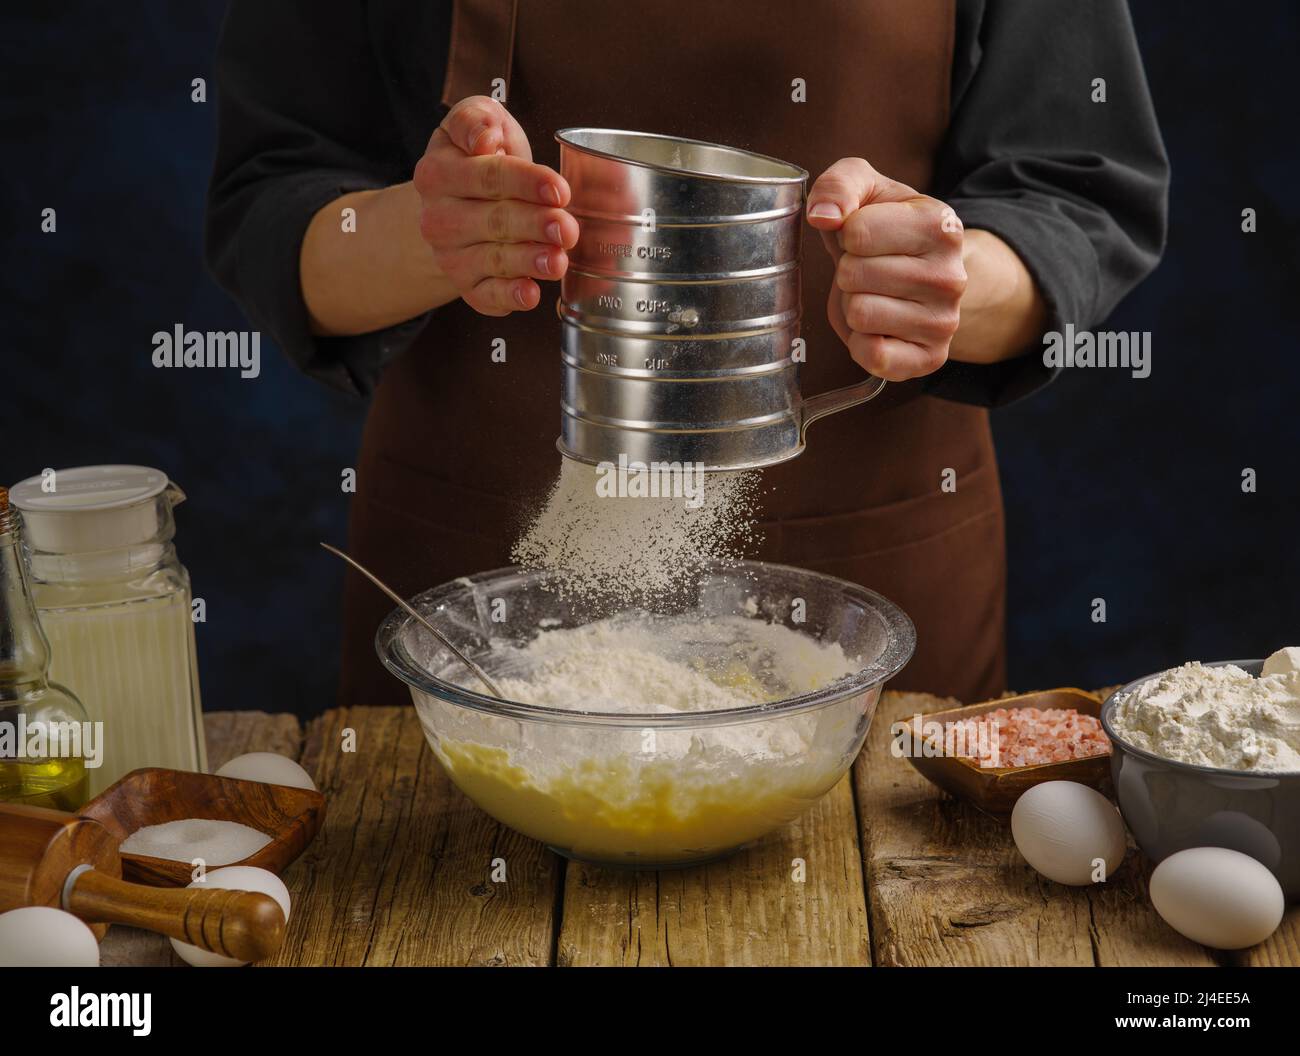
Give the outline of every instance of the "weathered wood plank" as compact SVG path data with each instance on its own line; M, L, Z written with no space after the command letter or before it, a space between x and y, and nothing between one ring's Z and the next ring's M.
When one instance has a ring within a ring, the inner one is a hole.
M868 915L877 964L1211 964L1211 953L1176 936L1152 911L1145 893L1150 866L1133 852L1109 886L1080 891L1042 881L1019 857L1003 824L943 795L887 750L892 719L945 706L938 698L887 693L853 777L861 809L855 826L853 793L846 779L807 816L733 859L695 869L637 874L568 863L558 949L561 964L866 964L869 960ZM330 799L325 831L285 876L294 900L289 939L274 964L541 964L550 961L556 884L564 865L535 843L502 829L455 792L432 757L411 709L375 709L347 714L332 712L310 724L302 760ZM205 715L211 768L242 752L264 750L299 757L302 733L294 716L242 712ZM179 965L165 938L116 926L100 948L104 965ZM1270 940L1251 950L1218 957L1243 966L1300 964L1300 910L1297 906ZM349 725L357 732L357 753L339 751L341 731ZM491 884L490 860L505 859L507 883ZM863 899L861 862L865 858L871 891L870 914ZM791 879L795 857L807 862L806 883Z
M1244 951L1236 951L1225 956L1228 963L1235 965L1263 967L1291 967L1300 966L1300 906L1290 907L1277 931L1263 943Z
M870 964L868 929L852 792L847 777L800 819L748 849L722 861L688 869L638 872L607 869L570 861L567 866L557 963L578 966L862 965ZM796 879L796 858L805 862L804 880Z
M296 760L300 759L303 745L303 730L296 716L286 713L269 714L255 711L210 712L204 716L209 771L214 772L231 759L250 752L273 752Z
M559 860L539 844L500 826L457 792L428 748L415 711L408 707L333 710L309 724L302 761L328 799L325 825L313 843L285 877L295 900L285 944L269 965L544 965L551 962ZM493 859L505 861L505 882L492 882ZM342 751L344 730L355 732L355 751Z
M235 756L254 751L271 751L296 759L300 756L302 737L301 727L296 717L289 714L269 715L260 711L206 713L204 718L209 768L215 770ZM154 933L116 925L109 931L101 945L101 964L108 966L163 966L184 964L175 955L168 940Z
M923 695L885 693L868 742L853 771L865 859L875 962L884 965L1050 965L1139 964L1186 965L1215 963L1203 949L1177 936L1160 921L1146 900L1143 864L1135 851L1104 889L1073 889L1044 880L1017 853L1006 825L940 792L890 751L890 725L900 718L953 706L956 702Z
M1089 888L1086 893L1091 905L1091 927L1096 963L1102 966L1159 966L1201 967L1221 964L1219 955L1184 938L1164 923L1152 906L1147 891L1153 865L1133 844L1130 837L1129 852L1123 866L1107 884Z

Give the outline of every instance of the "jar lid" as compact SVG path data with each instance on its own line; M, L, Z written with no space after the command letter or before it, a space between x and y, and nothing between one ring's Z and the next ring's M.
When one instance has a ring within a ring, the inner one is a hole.
M32 549L47 552L78 553L119 548L153 540L171 532L171 508L185 496L160 470L134 465L102 465L63 469L24 480L10 488L10 501L22 512L25 538Z

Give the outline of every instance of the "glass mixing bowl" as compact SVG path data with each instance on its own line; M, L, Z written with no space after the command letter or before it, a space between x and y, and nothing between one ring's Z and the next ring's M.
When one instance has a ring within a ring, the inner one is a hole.
M852 673L814 691L779 701L713 711L654 713L557 709L502 700L456 683L480 684L404 610L394 609L375 636L377 653L388 670L408 685L428 741L454 783L466 796L499 821L573 859L638 868L677 867L721 857L793 820L833 787L850 767L864 742L883 684L905 665L916 646L913 624L896 605L868 589L827 575L763 562L742 562L710 573L677 612L703 622L733 616L781 624L826 644L838 643L852 663ZM510 567L449 582L412 598L412 605L492 675L491 653L504 644L522 645L545 630L590 622L580 605L543 587L539 574Z

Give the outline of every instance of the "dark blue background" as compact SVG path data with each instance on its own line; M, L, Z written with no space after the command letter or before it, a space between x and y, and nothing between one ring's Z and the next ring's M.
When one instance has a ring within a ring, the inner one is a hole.
M212 59L223 4L43 5L39 14L5 16L2 50L4 154L4 410L0 481L12 482L45 468L118 461L162 467L191 495L179 513L178 547L209 612L198 634L204 701L209 709L253 708L313 714L333 703L341 569L315 542L344 539L347 500L338 487L342 468L353 465L364 407L300 377L264 343L261 380L243 382L234 371L159 371L150 366L150 334L178 323L200 330L243 328L242 316L204 273L201 255L202 206L214 143ZM1114 314L1107 328L1154 331L1153 374L1137 381L1118 371L1078 371L994 418L1006 491L1011 569L1009 643L1012 686L1097 685L1123 680L1189 658L1255 657L1300 638L1300 468L1297 247L1300 243L1295 116L1300 15L1290 0L1237 4L1185 0L1178 4L1138 2L1134 14L1174 171L1170 244L1163 266ZM40 210L57 208L58 234L40 234ZM209 80L209 102L190 102L193 77ZM1258 494L1241 493L1242 467L1258 470ZM1241 233L1241 209L1257 209L1259 233ZM1095 596L1107 601L1107 623L1090 620Z

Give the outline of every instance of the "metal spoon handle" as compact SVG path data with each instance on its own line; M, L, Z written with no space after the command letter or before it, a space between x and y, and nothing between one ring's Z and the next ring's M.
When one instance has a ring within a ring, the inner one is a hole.
M453 653L487 688L493 696L504 699L502 692L482 669L411 605L376 576L347 554L329 544L321 542L322 547L347 562L413 617L443 645Z

